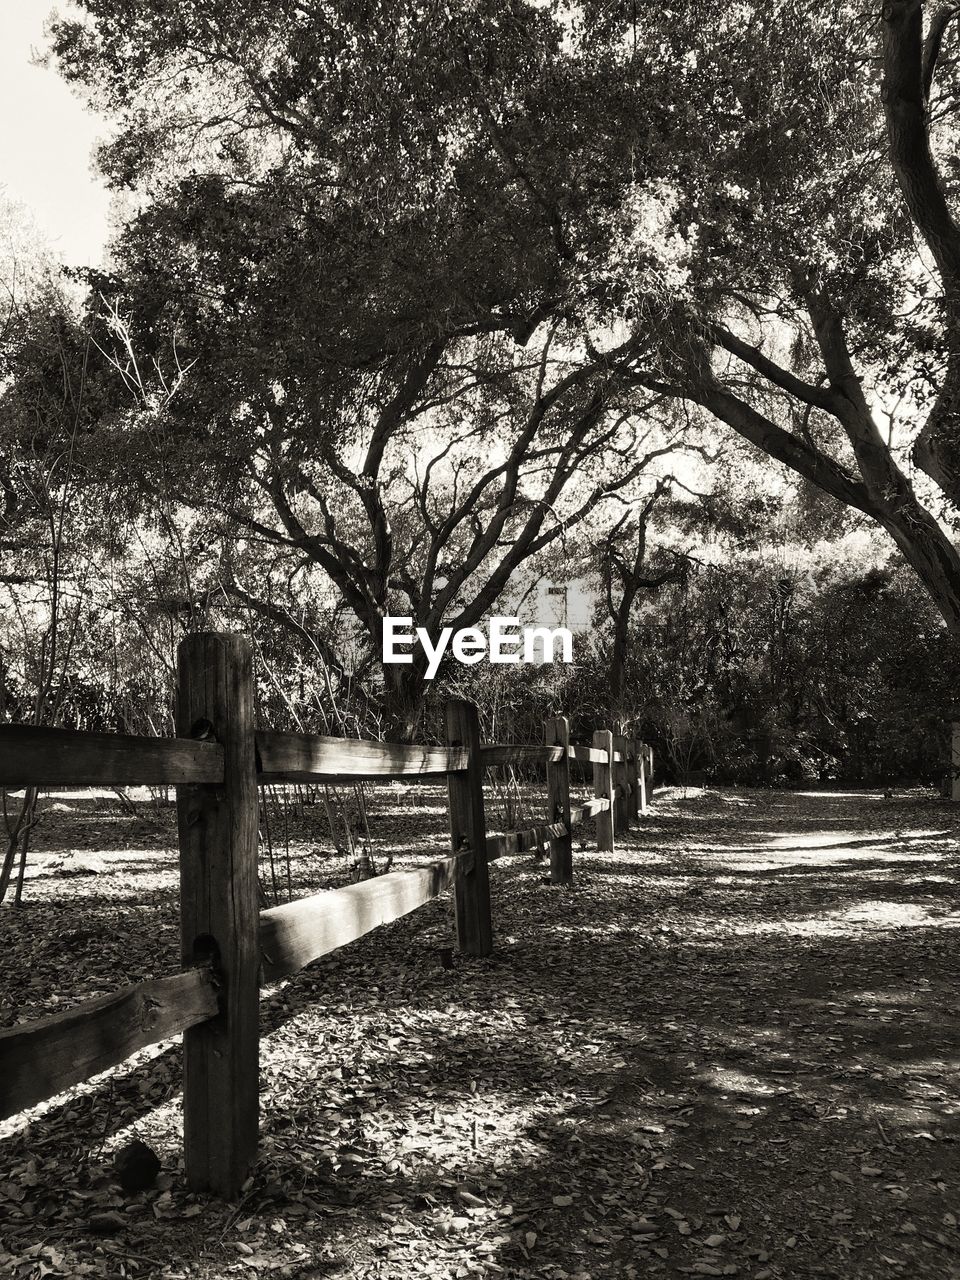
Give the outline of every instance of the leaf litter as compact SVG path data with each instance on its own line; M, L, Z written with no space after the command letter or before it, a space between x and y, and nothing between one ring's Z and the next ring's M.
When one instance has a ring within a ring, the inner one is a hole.
M496 953L483 961L458 956L447 970L437 954L451 939L450 903L443 899L339 952L266 994L263 1003L261 1160L237 1204L188 1193L182 1175L179 1046L157 1046L3 1127L0 1163L0 1275L185 1277L498 1276L583 1280L654 1275L773 1277L960 1277L957 1019L951 1013L956 986L957 820L949 807L918 791L890 802L871 792L806 797L800 793L659 791L651 815L608 856L575 846L576 889L553 888L535 858L502 859L492 871ZM176 866L171 825L109 816L92 801L59 799L40 831L40 867L23 910L0 912L0 939L9 958L0 1005L6 1026L177 967ZM375 795L376 838L403 866L444 846L441 791L381 787ZM297 893L345 882L307 814L290 836ZM146 1190L122 1191L113 1162L132 1141L158 1154L162 1172ZM98 871L64 879L59 873L75 856Z

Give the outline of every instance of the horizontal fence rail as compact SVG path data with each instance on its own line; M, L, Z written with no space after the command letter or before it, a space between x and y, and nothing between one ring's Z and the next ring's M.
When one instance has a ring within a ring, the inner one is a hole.
M571 825L576 826L609 810L612 802L606 797L600 797L586 802L571 811Z
M467 754L464 750L365 740L342 739L306 734L257 731L255 737L258 756L258 774L264 781L309 781L326 779L340 781L372 779L386 780L410 777L445 776L451 772L465 770L467 766Z
M484 768L508 765L545 764L560 760L564 752L561 746L539 745L482 744L480 750L481 762Z
M224 751L219 743L200 739L145 737L4 724L0 729L0 785L11 786L47 785L90 786L99 784L115 786L142 785L154 786L221 782L224 777Z
M446 746L426 746L252 729L253 681L249 644L238 637L208 633L186 639L180 651L177 737L166 739L21 726L0 726L0 786L177 785L181 880L182 972L82 1002L70 1010L0 1031L0 1119L24 1110L120 1063L138 1050L184 1032L184 1138L187 1179L191 1188L235 1197L256 1158L259 1066L258 988L298 972L310 963L452 890L459 950L483 957L494 947L487 866L506 856L532 852L549 857L551 883L573 884L572 832L595 819L598 851L614 851L615 836L649 809L654 753L643 743L599 729L590 745L570 744L568 720L556 716L545 723L543 744L480 743L476 707L460 700L447 703ZM445 857L260 911L257 905L257 783L446 779L451 852ZM500 834L486 834L483 789L484 770L507 766L546 767L546 822ZM570 764L589 768L594 798L570 806Z
M262 911L260 915L260 940L264 981L273 981L298 971L313 961L420 907L453 885L457 877L472 868L473 852L463 852L419 867L392 872L346 887L311 896Z
M7 786L173 785L218 783L224 779L224 751L219 743L198 738L161 738L15 725L0 726L0 784ZM257 775L261 781L282 782L389 780L413 777L440 777L467 770L467 752L462 749L274 731L255 732ZM481 744L480 755L482 768L555 763L563 757L563 747L541 745ZM568 758L584 765L608 762L606 751L574 744L567 749ZM627 758L615 751L611 761L622 763Z
M45 785L171 785L191 783L214 783L223 780L223 751L218 743L184 738L173 739L8 725L0 727L0 778L6 786ZM257 730L258 774L263 781L368 780L445 775L466 769L466 752L447 748ZM513 764L540 764L560 760L562 748L531 745L483 744L480 757L484 768ZM581 763L606 762L606 753L592 748L571 745L568 757Z
M217 986L210 970L193 969L160 979L139 983L98 998L87 1000L64 1012L0 1031L0 1119L13 1115L121 1063L138 1050L171 1037L218 1014Z
M517 830L501 835L487 836L486 841L486 855L488 861L493 861L507 855L542 849L548 844L569 834L569 828L563 823L544 824L524 830Z

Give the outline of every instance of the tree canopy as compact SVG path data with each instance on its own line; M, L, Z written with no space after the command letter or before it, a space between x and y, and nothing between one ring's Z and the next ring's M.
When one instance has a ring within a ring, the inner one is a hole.
M288 693L290 651L307 652L391 732L413 733L423 698L424 667L378 669L382 618L400 613L435 634L443 625L471 626L499 602L514 608L539 576L584 574L603 605L595 624L612 635L608 690L627 709L629 650L646 600L682 595L695 544L718 520L761 547L769 508L722 495L740 464L707 478L703 464L749 448L774 461L757 481L779 493L793 470L810 537L838 523L813 495L837 501L893 538L949 627L960 629L960 561L954 544L956 79L949 8L890 2L880 14L787 0L773 4L81 2L50 25L52 60L115 124L98 163L125 209L105 269L87 272L85 315L50 290L4 345L3 429L25 519L68 508L81 536L115 553L124 525L140 548L128 565L115 561L111 607L138 614L130 594L137 574L149 574L148 623L158 662L168 666L169 627L231 609L267 636L282 628L274 681ZM108 529L81 535L83 492L108 503ZM66 503L56 468L68 441L73 499ZM10 575L45 575L27 555Z
M913 2L889 3L880 20L852 5L695 3L684 6L528 4L252 5L146 3L135 11L110 0L87 0L84 19L54 25L54 52L65 75L90 87L121 121L100 162L113 183L145 192L146 202L117 247L124 290L137 299L138 343L178 341L200 370L186 398L232 432L245 413L261 420L299 391L327 437L344 435L339 409L374 382L384 407L452 342L499 334L522 348L539 326L556 325L580 359L602 363L608 377L695 405L884 527L924 582L951 626L960 625L960 561L938 518L938 497L917 498L907 450L952 503L952 391L955 374L953 167L940 144L950 137L956 86L952 65L937 58L950 13Z

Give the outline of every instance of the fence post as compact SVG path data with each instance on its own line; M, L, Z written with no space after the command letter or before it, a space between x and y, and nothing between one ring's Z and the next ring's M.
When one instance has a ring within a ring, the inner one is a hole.
M552 838L550 855L551 883L570 884L573 879L572 841L569 784L570 765L568 752L570 740L569 723L567 717L557 716L544 721L544 740L547 745L556 745L562 748L563 754L560 760L547 763L547 823L563 823L567 831L565 836Z
M647 755L647 748L645 743L638 739L634 741L635 755L636 762L635 767L636 797L635 812L638 817L647 814L648 809L646 761Z
M594 761L592 765L593 774L594 794L595 798L605 798L609 800L609 807L597 816L596 822L598 851L614 851L614 836L615 826L613 782L613 764L614 744L613 735L610 730L596 730L593 736L592 745L595 749L606 753L606 763Z
M221 985L218 1016L184 1033L184 1145L187 1182L193 1190L208 1190L228 1200L236 1197L256 1160L258 1132L259 1057L259 995L258 814L253 709L254 698L251 647L245 637L213 632L187 636L178 650L177 734L184 737L212 737L224 745L225 773L223 784L181 785L177 790L180 863L182 960L184 967L210 962Z
M630 826L630 809L629 786L630 769L628 759L627 738L622 735L615 735L615 748L621 756L621 763L616 767L614 775L617 791L617 818L616 825L617 829L627 832Z
M641 782L642 770L641 745L637 739L631 737L629 741L630 759L630 781L631 785L630 802L630 811L631 817L635 822L641 814Z
M455 852L467 845L473 852L473 867L458 877L454 887L457 941L461 952L479 956L489 955L493 948L483 792L483 766L481 762L478 713L475 705L465 700L451 699L446 703L446 737L448 746L465 748L468 753L468 765L465 771L448 774L448 800L451 849Z

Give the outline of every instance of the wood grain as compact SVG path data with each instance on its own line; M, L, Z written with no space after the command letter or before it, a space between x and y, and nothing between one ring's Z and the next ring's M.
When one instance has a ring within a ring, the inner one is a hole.
M600 763L605 764L609 762L606 751L591 746L571 745L569 749L569 757L579 763L588 764Z
M165 978L136 984L104 996L89 1000L63 1012L0 1031L0 1119L32 1106L114 1066L142 1048L175 1035L214 1017L218 1011L217 991L209 970L193 969Z
M556 716L545 721L544 728L545 742L560 749L560 759L547 765L547 816L549 822L561 824L565 830L550 843L551 883L572 884L573 876L572 843L570 821L570 795L569 722L566 717Z
M599 851L614 851L615 811L616 804L613 773L614 765L614 750L613 735L610 730L597 730L593 736L593 744L596 750L601 753L605 762L595 761L593 767L594 797L608 801L605 807L597 812L597 843Z
M473 852L469 851L441 859L417 868L390 873L356 884L271 908L260 913L260 942L263 980L269 982L298 971L311 962L391 921L410 913L437 896L468 872L473 862Z
M572 828L610 809L610 802L608 798L596 798L572 809L570 824Z
M255 734L259 765L259 776L262 781L285 781L389 779L416 776L444 775L453 770L464 770L467 766L466 751L438 747L267 731L259 731Z
M561 759L561 748L553 745L482 744L480 750L481 761L485 768L510 764L546 764Z
M3 724L0 728L0 786L13 787L32 785L87 786L101 784L116 786L141 785L174 785L186 783L215 783L223 780L224 760L222 747L215 742L178 738L167 739Z
M499 835L486 837L487 861L493 861L503 856L531 851L552 843L568 834L568 829L563 823L547 824Z
M639 817L647 815L648 807L646 769L646 746L641 740L635 740L635 765L634 780L635 784L634 805L635 816Z
M470 871L456 879L454 889L456 927L459 950L474 956L488 956L493 948L492 920L487 862L483 788L484 769L480 753L478 712L475 705L465 700L451 698L446 705L446 728L447 746L467 751L468 765L466 772L450 773L447 778L449 827L452 854L468 848L476 854Z
M628 750L625 736L615 735L614 739L615 747L615 761L613 771L613 775L615 782L615 824L616 830L626 832L629 828L629 791L628 768Z
M259 1088L258 799L254 744L252 652L246 638L217 632L187 636L179 648L177 730L185 736L201 725L224 746L224 780L219 786L180 786L177 793L181 892L181 943L184 968L207 956L223 986L220 1017L189 1030L184 1040L184 1144L187 1182L193 1190L209 1190L228 1200L237 1195L257 1157Z

